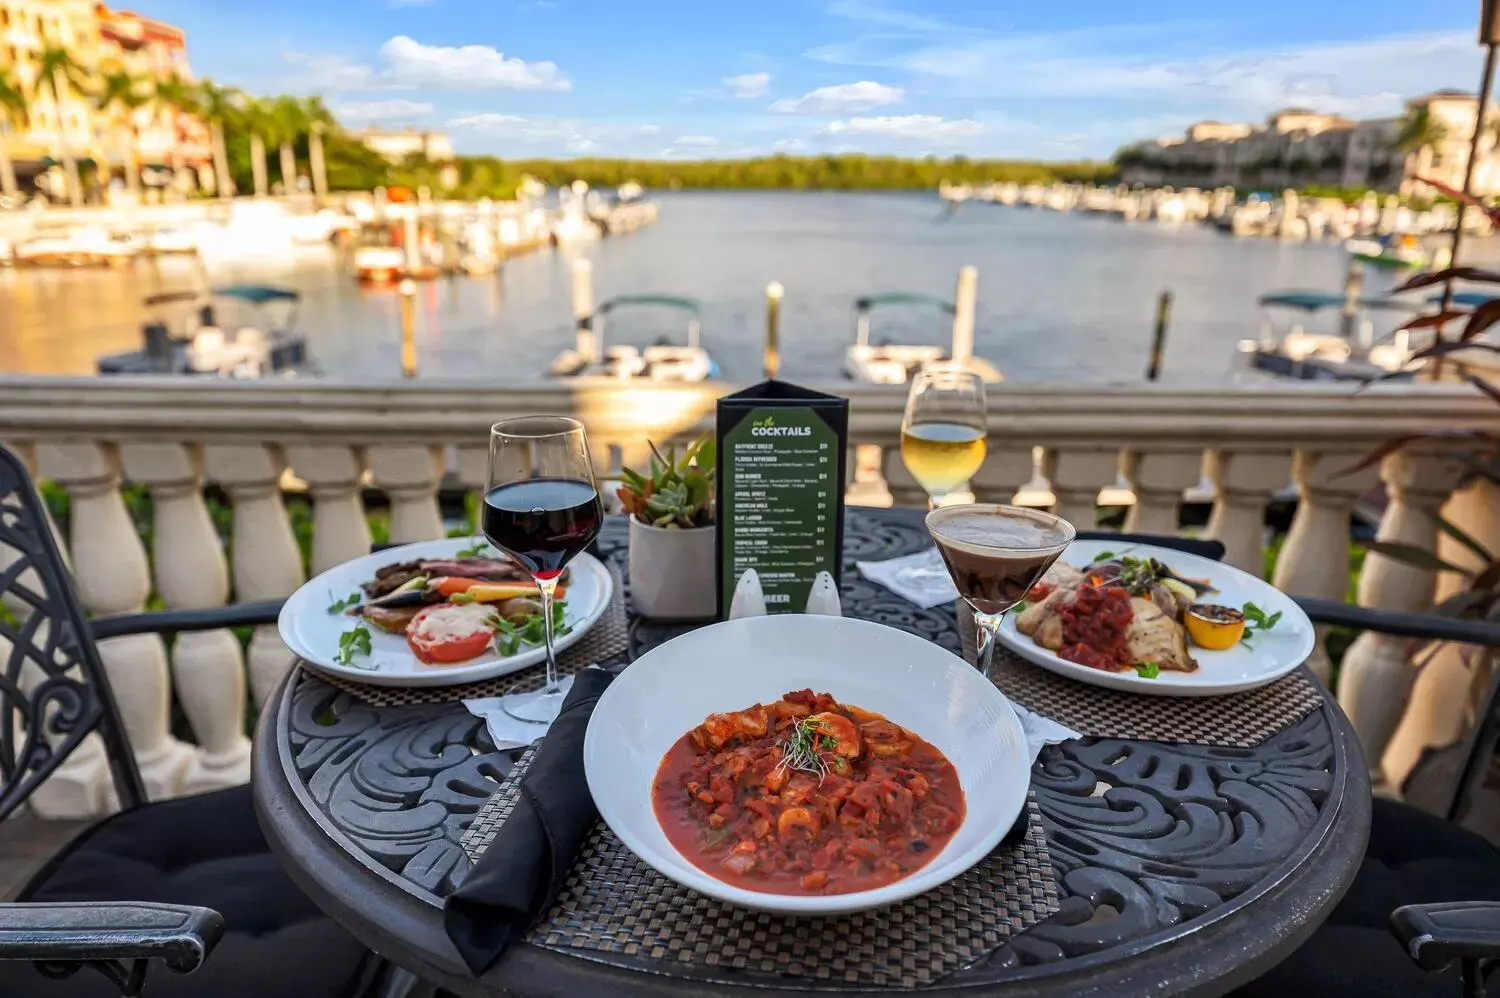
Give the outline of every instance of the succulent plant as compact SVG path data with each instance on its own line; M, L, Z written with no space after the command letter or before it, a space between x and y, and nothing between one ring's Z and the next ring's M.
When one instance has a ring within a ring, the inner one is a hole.
M714 480L716 445L711 434L705 434L690 444L679 459L674 446L664 456L654 443L649 443L652 455L648 474L622 468L623 485L616 491L623 507L631 516L645 524L670 529L694 528L710 525L714 522Z

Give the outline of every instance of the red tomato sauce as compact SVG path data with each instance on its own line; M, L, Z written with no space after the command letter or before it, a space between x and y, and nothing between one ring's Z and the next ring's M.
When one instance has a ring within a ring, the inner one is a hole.
M804 690L787 693L779 702L713 716L678 740L663 758L653 783L653 808L668 839L693 864L724 883L765 893L811 895L852 893L896 882L927 864L944 847L962 823L966 807L957 771L936 747L880 715L835 701L829 694Z

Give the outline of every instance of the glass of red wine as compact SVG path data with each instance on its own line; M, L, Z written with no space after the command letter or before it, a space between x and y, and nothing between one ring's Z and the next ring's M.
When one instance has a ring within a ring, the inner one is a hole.
M506 713L520 720L548 725L559 714L568 684L559 680L554 649L554 594L565 566L591 543L600 530L602 512L584 427L571 417L529 416L502 421L491 427L488 485L482 508L482 530L487 540L530 574L540 590L544 625L547 670L545 687L541 691L510 695L501 700Z

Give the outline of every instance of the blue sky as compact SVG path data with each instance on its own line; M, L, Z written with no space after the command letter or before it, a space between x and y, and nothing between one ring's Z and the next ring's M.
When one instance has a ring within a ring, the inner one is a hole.
M1021 0L897 4L871 0L726 0L696 4L606 0L142 0L137 9L184 27L195 73L259 93L321 94L348 124L413 125L446 129L460 152L521 156L621 155L689 158L834 151L1049 158L1106 157L1126 141L1178 132L1195 119L1254 120L1291 103L1363 118L1398 114L1403 98L1442 87L1474 88L1479 72L1476 0L1266 0L1251 4Z

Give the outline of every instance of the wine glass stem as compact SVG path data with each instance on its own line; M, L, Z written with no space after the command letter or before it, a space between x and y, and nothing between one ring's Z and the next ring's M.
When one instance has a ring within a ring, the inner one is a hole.
M559 680L554 648L554 634L553 613L554 599L558 578L555 576L547 580L535 579L540 591L544 624L546 660L546 685L543 691L543 695L554 695L560 692Z
M975 611L973 616L977 626L976 641L976 666L987 679L992 679L991 668L996 642L996 635L1004 614L983 614Z

